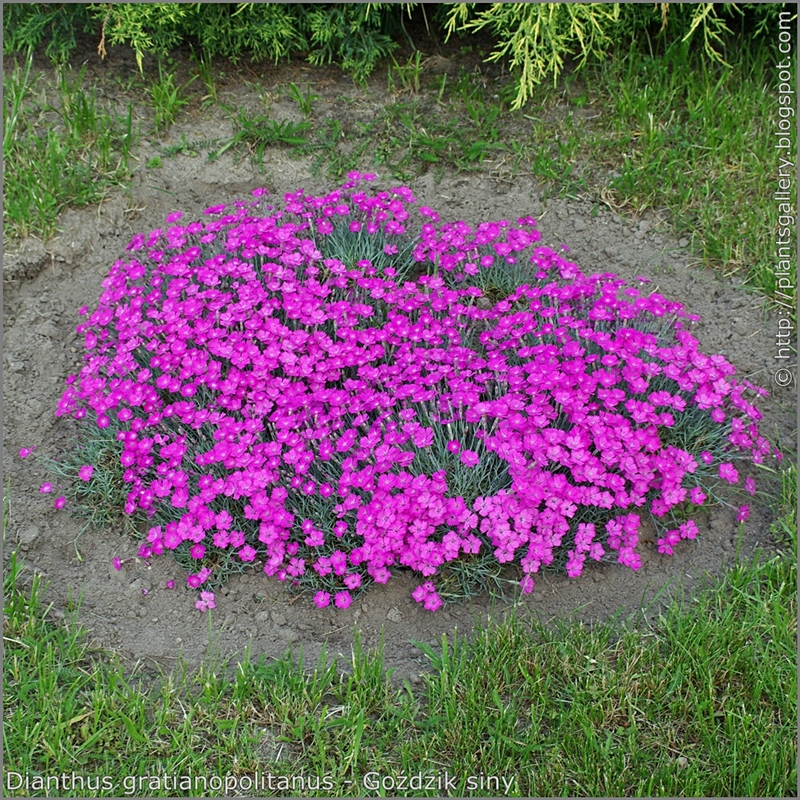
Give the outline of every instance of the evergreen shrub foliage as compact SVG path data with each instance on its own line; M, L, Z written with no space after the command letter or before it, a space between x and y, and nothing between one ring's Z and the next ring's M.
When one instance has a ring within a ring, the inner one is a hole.
M127 44L133 49L141 69L144 54L166 55L182 44L200 48L203 58L222 57L279 60L300 52L313 64L335 63L362 82L381 60L408 39L403 22L419 11L420 3L13 3L4 5L4 53L9 54L44 44L46 54L56 61L65 60L76 46L75 33L81 30L95 34L102 52L106 45ZM676 42L696 43L709 58L724 62L736 22L745 32L738 35L760 35L774 30L779 13L795 13L795 5L784 3L618 3L449 3L425 12L425 25L442 39L488 31L495 44L487 60L507 63L518 80L511 107L518 108L526 103L536 84L547 78L556 80L569 57L579 66L615 53L628 53L631 40L640 40L652 48Z

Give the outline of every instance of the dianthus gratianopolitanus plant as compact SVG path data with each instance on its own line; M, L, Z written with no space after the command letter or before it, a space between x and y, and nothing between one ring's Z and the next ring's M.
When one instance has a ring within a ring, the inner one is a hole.
M503 565L517 565L522 591L530 592L540 568L560 565L573 578L581 575L587 558L638 567L641 516L650 514L662 534L657 546L664 554L699 531L690 514L709 499L722 501L718 486L739 482L738 463L763 461L773 450L756 428L760 413L748 398L765 392L734 377L734 367L721 355L702 355L683 305L626 284L611 273L586 276L562 254L541 246L534 220L444 224L405 187L369 192L372 176L353 173L341 189L322 197L288 193L281 209L268 205L265 190L255 190L253 200L207 208L207 220L182 224L180 211L169 215L165 229L137 235L106 278L98 305L76 329L85 336L85 365L69 379L56 413L76 420L78 445L61 467L75 478L67 492L72 506L93 513L115 496L124 498L124 513L146 520L139 558L172 552L189 571L188 584L202 591L197 608L214 608L213 588L230 572L251 565L291 586L312 590L315 605L345 608L372 582L386 583L397 569L411 570L421 579L412 596L431 611L497 578Z

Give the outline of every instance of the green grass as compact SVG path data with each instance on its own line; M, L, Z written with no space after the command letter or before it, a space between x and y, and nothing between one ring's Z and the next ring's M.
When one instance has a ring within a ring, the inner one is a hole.
M203 78L203 62L199 62L198 74L194 76L182 86L176 86L174 73L164 69L163 65L159 61L158 70L158 76L147 89L154 114L154 126L155 132L164 131L176 121L179 111L189 104L189 99L185 97L184 91L198 76Z
M263 154L266 146L287 145L296 147L306 144L307 139L304 135L310 126L307 122L295 123L289 120L279 121L270 119L264 115L248 115L244 109L240 109L238 113L233 119L235 131L234 136L221 147L209 153L209 159L214 161L230 149L242 145L246 146L262 170L263 168Z
M319 95L314 94L311 90L310 84L306 84L306 88L303 93L295 83L290 82L286 90L286 95L295 101L304 117L310 116L315 102L320 99Z
M7 783L12 772L28 776L109 776L106 790L70 783L49 792L65 796L113 796L131 792L128 775L226 776L245 781L271 774L273 791L255 789L244 794L355 796L375 793L371 781L423 774L444 781L426 792L386 785L388 795L505 795L505 784L469 786L468 776L493 776L510 782L509 794L535 796L794 796L796 789L796 467L784 473L782 514L776 526L781 552L734 566L720 583L668 611L656 624L622 628L611 623L591 629L575 622L548 625L513 614L474 633L470 639L443 637L435 647L420 644L430 668L419 687L390 683L380 649L364 653L357 637L350 663L328 662L324 653L315 665L303 665L302 655L288 653L278 661L253 663L247 656L233 669L210 661L194 674L178 669L170 675L146 675L91 647L75 624L49 622L38 576L23 589L18 554L12 553L4 575L4 756L7 796L45 796L40 784ZM174 786L145 782L134 793L152 796L219 796L220 787L176 792ZM316 792L291 780L302 774L309 780L330 779Z
M690 70L678 68L687 58L680 45L672 46L663 57L648 57L633 50L623 58L609 61L600 73L606 95L607 121L603 126L603 135L591 141L591 161L596 164L623 164L610 187L621 203L637 211L649 208L670 208L673 227L692 234L706 263L727 273L738 273L770 298L776 293L774 272L777 208L770 198L776 188L777 162L772 121L777 109L770 70L773 61L767 48L753 49L745 42L731 70L700 59Z
M76 75L62 68L57 75L56 85L48 91L39 75L32 72L32 59L28 58L24 65L15 65L4 71L4 128L3 151L4 173L4 241L35 235L45 240L55 233L58 215L69 206L83 206L101 201L112 187L126 184L130 177L132 156L139 133L134 130L132 106L123 112L99 105L94 92L83 87L83 71Z

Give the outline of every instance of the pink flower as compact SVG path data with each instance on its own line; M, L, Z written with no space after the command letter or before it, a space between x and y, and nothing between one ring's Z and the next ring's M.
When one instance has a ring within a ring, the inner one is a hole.
M424 608L430 612L434 612L440 608L443 604L443 602L438 594L434 590L428 594L423 603Z
M689 492L690 501L696 505L702 505L706 498L706 496L699 487L693 487Z
M54 504L54 508L58 510L63 509L66 504L66 496L60 496L55 500Z
M242 561L247 562L253 561L256 556L256 550L249 545L244 545L238 552L239 557Z
M602 544L598 542L593 542L589 549L588 554L592 559L596 561L600 561L603 556L605 552Z
M756 483L752 477L748 477L745 481L744 487L747 492L752 496L756 493Z
M21 448L19 452L19 456L22 460L26 458L32 453L35 448Z
M750 514L750 510L749 505L745 504L739 507L737 517L737 522L743 522L748 519Z
M344 591L337 592L335 596L335 605L341 609L345 609L349 607L352 601L352 598L349 592L342 590Z
M567 552L568 558L566 565L566 570L567 574L570 578L574 578L578 577L582 574L583 566L586 556L581 553L576 553L572 550Z
M357 573L352 573L345 576L344 581L345 584L350 590L358 588L361 584L361 575Z
M90 480L93 474L93 466L88 464L82 466L79 471L79 476L82 481L87 482Z
M322 608L327 607L330 603L331 598L329 593L322 591L318 591L314 597L314 602L318 608Z
M461 452L460 459L463 464L468 467L472 467L476 466L479 462L479 458L477 453L471 450L463 450Z
M436 593L435 588L432 582L428 581L416 587L412 592L413 599L417 602L425 602L429 596Z
M663 554L672 555L674 551L673 550L666 538L658 538L658 553Z
M174 222L178 220L183 216L183 212L179 211L176 211L169 214L166 218L166 223L170 223Z
M714 459L712 454L708 451L701 451L701 458L705 464L710 465Z
M114 568L118 571L121 570L122 564L122 560L118 557L114 557L113 560L113 564Z
M43 483L40 488L40 492L43 493L51 493L53 490L53 485L50 483Z
M734 466L730 462L726 462L719 465L719 477L732 484L736 483L739 477L738 472Z
M195 604L195 607L202 612L216 608L215 607L215 596L212 592L202 591L200 598Z
M450 453L454 453L454 454L458 452L460 448L460 443L456 440L452 440L447 442L447 449Z
M170 590L175 588L175 581L176 580L172 579L165 582L165 589L170 589Z
M198 543L193 546L190 550L190 554L193 559L202 559L205 554L205 549L204 545Z

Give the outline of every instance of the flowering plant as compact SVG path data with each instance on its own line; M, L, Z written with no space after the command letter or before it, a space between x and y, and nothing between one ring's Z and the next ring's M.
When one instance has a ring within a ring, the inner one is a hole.
M353 173L341 189L321 198L289 193L281 210L267 205L264 190L253 191L255 200L206 208L207 221L182 224L180 211L167 217L167 228L134 237L127 257L112 265L97 307L76 330L85 335L86 359L80 374L70 376L56 413L81 421L74 498L101 504L124 486L124 512L148 520L140 558L172 551L189 570L189 586L212 588L229 570L257 563L266 575L313 591L315 605L344 608L372 582L386 583L396 569L411 569L423 579L412 596L433 612L477 575L487 581L504 563L518 565L522 590L529 593L540 568L560 564L572 578L581 575L586 559L615 560L637 570L640 518L648 513L664 531L658 549L665 553L699 530L688 515L724 482L737 483L740 460L763 461L772 449L756 428L760 413L745 395L764 391L733 378L734 368L722 355L704 356L687 328L693 319L680 304L630 286L610 273L587 276L557 252L541 246L534 220L441 224L432 208L414 209L415 198L407 187L369 193L364 187L374 176ZM106 456L87 465L86 453L100 440ZM213 609L213 593L204 590L196 607ZM681 523L667 531L664 519Z

